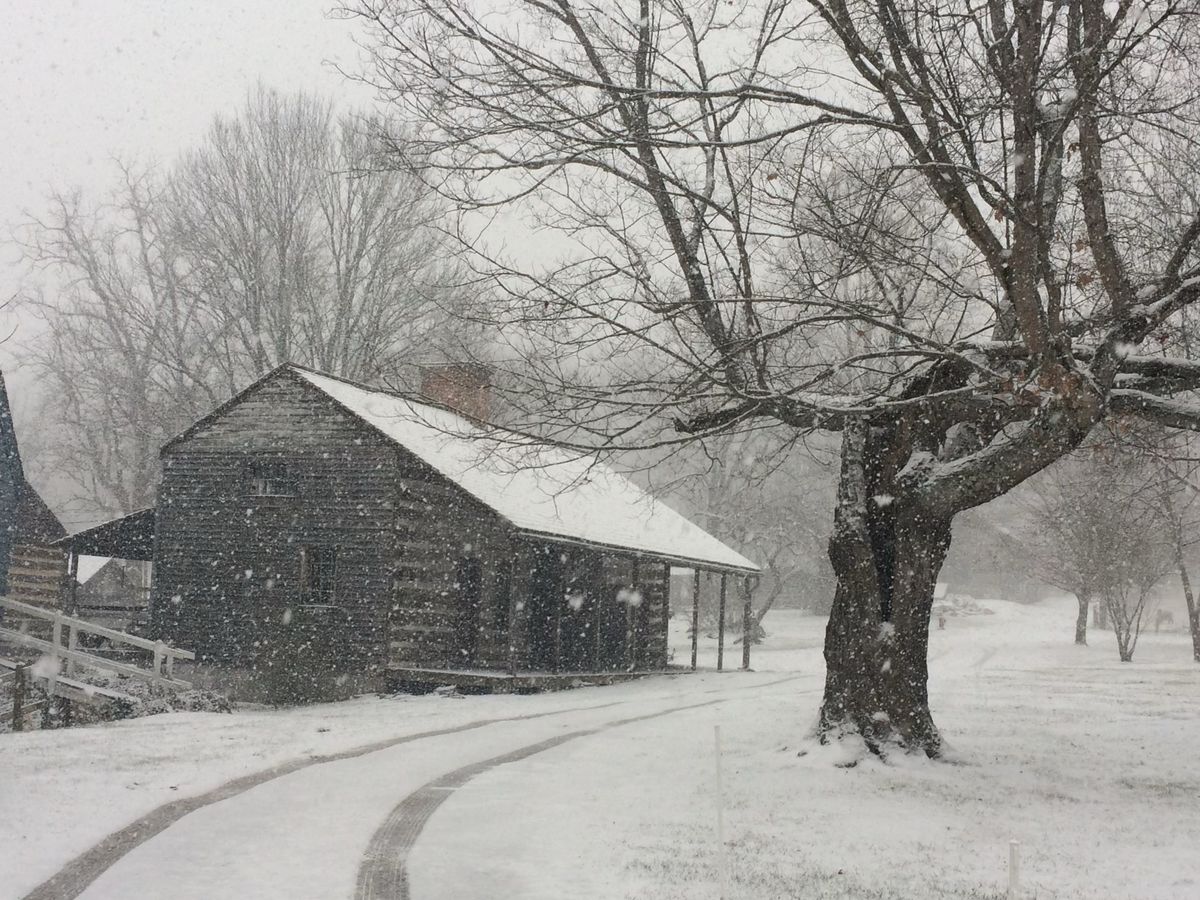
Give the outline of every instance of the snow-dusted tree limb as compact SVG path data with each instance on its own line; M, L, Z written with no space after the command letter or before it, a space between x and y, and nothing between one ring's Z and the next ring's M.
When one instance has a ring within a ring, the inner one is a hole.
M1151 423L1170 428L1193 431L1200 431L1200 402L1173 398L1164 398L1141 391L1117 388L1110 392L1109 399L1110 409L1115 413L1123 415L1132 415Z

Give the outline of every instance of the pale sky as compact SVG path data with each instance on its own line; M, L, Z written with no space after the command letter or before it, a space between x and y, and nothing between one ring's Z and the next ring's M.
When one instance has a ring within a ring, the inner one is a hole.
M0 280L0 297L9 298L20 284L21 266L9 239L14 226L39 209L49 188L80 188L96 196L113 184L112 160L115 156L167 160L198 139L215 113L236 108L257 80L284 90L303 88L320 91L347 103L370 103L370 93L335 71L332 62L354 70L361 55L353 40L358 25L327 15L338 0L3 0L0 4ZM11 346L0 348L0 362L12 387L25 381L12 360Z

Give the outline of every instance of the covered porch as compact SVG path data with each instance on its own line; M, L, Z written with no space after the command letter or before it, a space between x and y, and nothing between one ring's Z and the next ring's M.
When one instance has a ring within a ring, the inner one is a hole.
M740 640L727 625L730 618L741 631L741 668L749 669L754 620L751 603L759 572L693 559L638 552L592 542L552 540L543 534L527 534L522 566L529 576L514 585L506 573L498 578L501 616L480 612L479 574L457 578L456 646L469 648L435 665L394 662L387 668L387 681L398 689L419 692L439 687L452 687L468 692L522 693L619 682L654 674L687 672L703 668L727 669L733 662L726 659L726 643ZM690 647L671 646L671 619L688 624ZM716 659L701 661L700 633L703 626L709 642L716 633ZM671 584L684 576L692 590L672 599ZM483 643L492 649L484 655L476 652ZM701 622L702 591L707 612ZM730 609L741 609L739 618Z

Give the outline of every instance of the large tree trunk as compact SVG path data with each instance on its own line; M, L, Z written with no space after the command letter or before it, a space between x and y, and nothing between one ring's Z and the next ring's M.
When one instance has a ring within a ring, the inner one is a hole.
M1087 645L1088 612L1091 601L1090 594L1084 590L1077 593L1078 609L1075 630L1075 645Z
M936 521L905 499L877 491L878 460L868 447L865 430L851 427L844 432L841 479L830 556L838 583L825 638L826 682L818 729L822 742L858 734L870 751L883 755L891 747L938 757L941 749L940 737L929 710L927 686L928 633L934 586L949 544L950 521Z

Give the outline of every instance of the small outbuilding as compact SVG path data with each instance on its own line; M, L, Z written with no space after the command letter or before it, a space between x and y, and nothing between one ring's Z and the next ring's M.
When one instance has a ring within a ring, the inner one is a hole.
M471 683L521 675L529 680L663 670L668 664L669 581L672 565L712 572L744 584L759 572L755 564L596 459L483 426L489 389L486 370L438 368L420 398L372 388L287 364L265 376L162 447L163 476L156 507L74 536L64 542L73 552L153 560L149 623L153 634L217 665L254 670L279 644L280 629L303 621L341 671L412 683Z

